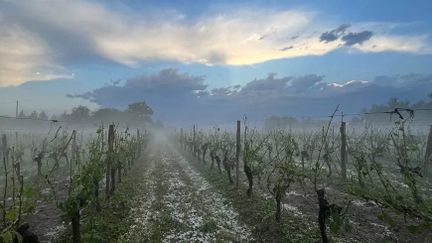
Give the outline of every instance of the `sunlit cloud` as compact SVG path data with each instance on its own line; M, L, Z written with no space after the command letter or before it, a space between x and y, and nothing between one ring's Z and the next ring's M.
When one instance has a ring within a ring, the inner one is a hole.
M9 27L2 27L0 34L0 84L4 85L20 83L24 80L32 79L35 75L34 70L40 67L43 67L49 65L48 55L46 49L43 44L43 42L31 34L17 26L11 26Z
M355 46L355 48L361 51L366 52L374 52L393 51L397 51L415 53L431 53L429 48L426 44L426 36L404 36L384 35L379 36L375 36L371 37L368 41L360 45Z

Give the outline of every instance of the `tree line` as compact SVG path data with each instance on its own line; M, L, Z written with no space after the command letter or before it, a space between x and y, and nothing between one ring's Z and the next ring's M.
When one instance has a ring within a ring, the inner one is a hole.
M68 113L66 110L63 114L57 115L48 116L46 112L43 110L39 112L33 110L30 114L26 114L22 109L18 114L18 118L24 118L44 120L55 120L72 122L79 123L91 122L98 123L104 122L108 121L116 123L141 124L142 126L143 123L152 124L153 122L152 118L153 112L152 108L143 101L129 104L127 108L123 110L121 110L114 108L100 108L96 110L92 111L87 107L82 105L77 106L71 109Z

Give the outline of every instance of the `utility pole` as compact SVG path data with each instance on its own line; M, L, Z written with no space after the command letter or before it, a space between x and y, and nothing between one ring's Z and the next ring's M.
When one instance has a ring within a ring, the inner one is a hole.
M17 99L16 104L16 118L18 118L19 102Z

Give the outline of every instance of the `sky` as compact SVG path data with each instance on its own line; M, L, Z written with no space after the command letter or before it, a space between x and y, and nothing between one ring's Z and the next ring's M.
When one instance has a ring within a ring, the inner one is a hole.
M43 110L50 114L57 114L78 105L85 105L93 109L104 107L125 108L128 103L145 100L155 111L155 117L167 123L222 122L234 120L246 115L260 120L272 115L317 116L330 113L338 103L347 112L356 112L375 103L385 103L389 98L396 97L412 101L427 99L432 90L432 28L431 1L374 0L284 1L216 1L84 0L67 1L63 0L0 0L0 114L13 115L15 110L14 101L19 100L20 108L27 112Z

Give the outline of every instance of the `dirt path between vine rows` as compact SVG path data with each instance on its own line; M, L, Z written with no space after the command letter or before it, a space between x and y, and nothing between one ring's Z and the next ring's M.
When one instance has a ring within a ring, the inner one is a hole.
M35 203L34 213L29 214L24 216L24 221L30 223L30 230L38 236L40 242L44 243L48 243L53 242L60 232L65 231L65 226L62 222L61 217L62 213L53 200L52 195L53 194L52 189L43 183L35 185L35 190L40 190L41 197ZM60 200L64 200L67 196L67 192L68 180L66 176L56 175L52 180L53 186L56 191L56 197Z
M239 220L239 215L227 199L192 167L186 159L172 147L167 146L162 149L154 149L150 157L151 162L143 176L142 181L138 186L142 191L134 200L135 202L130 214L133 224L130 228L129 232L122 236L120 242L214 242L218 241L239 242L253 241L251 228Z

